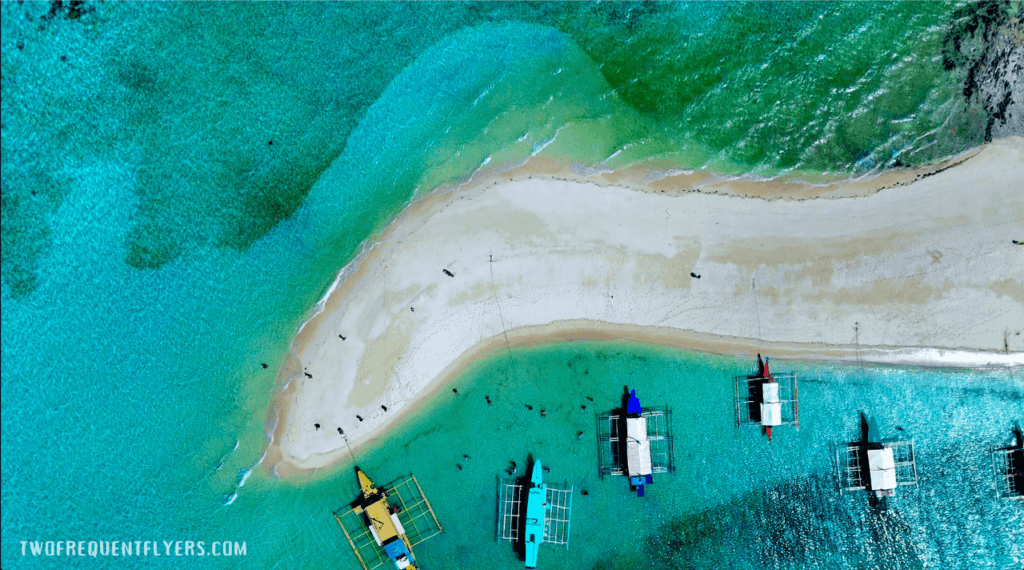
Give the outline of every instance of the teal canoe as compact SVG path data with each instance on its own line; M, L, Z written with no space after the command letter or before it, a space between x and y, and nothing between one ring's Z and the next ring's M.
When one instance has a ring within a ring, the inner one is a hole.
M532 569L537 568L538 551L544 535L546 508L546 486L543 480L543 470L540 461L536 461L532 468L531 478L527 501L524 541L525 553L525 568Z

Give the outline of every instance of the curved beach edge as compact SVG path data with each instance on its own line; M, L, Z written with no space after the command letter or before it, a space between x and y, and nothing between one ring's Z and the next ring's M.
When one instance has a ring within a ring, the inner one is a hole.
M768 355L776 361L821 362L859 364L981 369L1001 369L1024 372L1024 352L1003 352L942 348L827 345L817 343L767 342L749 338L728 337L692 331L652 327L641 327L593 321L565 321L545 325L521 327L496 336L479 342L445 367L444 371L412 398L400 411L385 418L367 434L348 441L348 446L331 452L316 454L300 462L284 456L279 447L271 443L266 463L276 477L290 479L314 476L319 471L333 472L355 453L375 444L379 438L385 438L391 430L400 429L404 423L476 362L518 348L576 341L595 341L639 343L719 355L753 359L758 354ZM287 418L288 406L284 405L273 409L274 418ZM271 442L281 435L275 428Z

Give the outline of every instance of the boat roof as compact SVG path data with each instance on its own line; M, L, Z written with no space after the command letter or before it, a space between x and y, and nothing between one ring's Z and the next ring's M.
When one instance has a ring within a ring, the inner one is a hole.
M364 509L367 517L376 530L382 543L399 536L399 533L390 516L387 500L383 497L378 501L367 505Z
M627 438L626 443L627 468L629 476L642 476L652 474L652 464L650 446L645 417L638 418L627 418L626 423Z
M895 489L898 484L893 456L893 451L890 447L876 450L868 450L868 461L870 469L870 481L872 490L886 490Z
M390 507L388 503L386 494L379 491L367 475L360 469L356 467L357 476L363 497L363 508L367 517L377 533L381 542L386 543L391 539L399 536L400 534L390 516Z
M390 558L395 559L404 554L408 556L409 552L403 540L395 539L383 544L385 552Z
M777 401L774 402L766 401L760 405L760 411L761 415L760 422L761 426L778 426L782 424L782 416L781 403Z

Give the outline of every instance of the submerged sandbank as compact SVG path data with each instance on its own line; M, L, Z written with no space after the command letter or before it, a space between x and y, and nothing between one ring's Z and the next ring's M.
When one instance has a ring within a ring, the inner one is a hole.
M340 428L353 445L377 435L475 359L507 346L577 339L626 339L728 354L772 353L776 358L819 359L961 366L1024 364L1024 286L1020 285L1024 248L1012 244L1024 226L1024 200L1016 187L1024 176L1024 139L1011 137L923 172L879 177L872 191L831 189L817 193L834 199L761 200L778 191L779 182L733 181L734 191L664 192L650 186L639 192L636 179L617 187L608 173L597 174L602 184L520 173L483 176L455 191L434 193L410 206L348 270L293 342L291 362L281 372L282 389L270 413L275 421L267 462L280 475L334 464L348 453Z

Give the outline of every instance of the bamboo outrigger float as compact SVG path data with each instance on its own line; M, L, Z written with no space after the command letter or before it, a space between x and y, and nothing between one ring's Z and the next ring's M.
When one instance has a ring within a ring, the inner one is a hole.
M373 570L390 562L397 570L417 570L421 567L417 564L412 550L414 546L443 531L441 526L415 478L411 476L379 489L360 467L355 467L360 489L360 496L348 511L333 513L363 570Z

